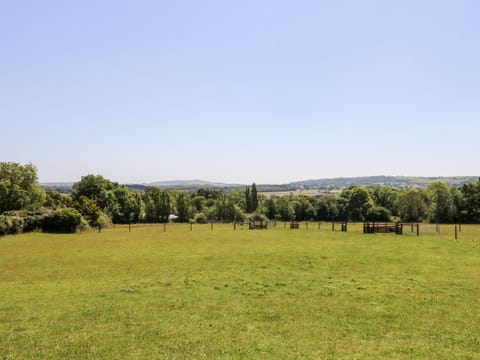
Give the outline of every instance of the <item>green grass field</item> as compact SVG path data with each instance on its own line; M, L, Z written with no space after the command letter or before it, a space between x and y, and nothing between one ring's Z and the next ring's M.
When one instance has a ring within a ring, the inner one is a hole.
M454 240L452 227L441 226L441 236L362 235L360 224L349 227L349 233L331 232L329 224L310 224L310 229L289 230L280 223L275 229L233 231L233 225L192 225L168 225L165 233L162 226L134 227L130 233L125 227L81 234L61 235L34 233L0 238L0 359L227 359L231 358L286 359L480 359L480 226L463 226L458 240Z

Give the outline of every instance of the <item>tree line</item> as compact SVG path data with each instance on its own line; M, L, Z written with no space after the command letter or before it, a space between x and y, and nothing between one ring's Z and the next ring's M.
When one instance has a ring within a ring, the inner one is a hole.
M0 234L13 233L38 229L55 232L71 232L90 227L106 227L112 224L151 223L174 221L204 223L210 221L245 221L251 219L296 221L392 221L448 223L458 222L467 223L480 223L480 179L475 183L464 184L460 187L449 186L439 181L432 183L423 189L398 189L387 186L353 186L343 189L339 194L310 196L301 195L267 196L259 193L255 182L250 186L228 190L207 188L194 191L165 190L155 186L148 186L142 191L132 191L125 186L98 175L86 175L73 185L72 194L65 194L50 190L45 191L39 186L36 169L32 164L22 165L15 163L1 162L0 167Z

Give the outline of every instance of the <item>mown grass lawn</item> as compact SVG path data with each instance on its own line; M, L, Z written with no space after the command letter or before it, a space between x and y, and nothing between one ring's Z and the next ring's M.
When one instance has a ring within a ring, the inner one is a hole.
M453 240L453 228L444 228L439 236L362 235L360 225L350 226L348 233L332 232L328 224L311 224L310 229L288 230L281 224L270 230L233 230L233 225L215 225L212 231L209 225L182 225L156 226L127 228L119 227L105 231L68 235L34 233L0 238L0 359L145 359L149 358L180 359L252 358L265 359L480 359L480 227L464 226L458 241Z

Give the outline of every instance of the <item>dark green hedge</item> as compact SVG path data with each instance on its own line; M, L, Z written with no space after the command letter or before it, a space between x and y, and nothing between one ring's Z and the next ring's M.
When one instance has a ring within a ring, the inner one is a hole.
M62 208L55 210L44 209L37 211L12 211L3 213L0 217L0 235L15 234L39 230L40 231L56 233L74 233L77 229L84 221L81 215L76 209L70 208Z

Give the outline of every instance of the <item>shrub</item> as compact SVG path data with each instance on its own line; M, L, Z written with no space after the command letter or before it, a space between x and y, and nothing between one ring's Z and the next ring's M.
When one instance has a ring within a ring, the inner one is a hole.
M256 212L247 216L247 220L254 221L264 221L264 222L268 221L268 219L265 215L258 212Z
M196 214L195 218L195 222L198 223L204 224L207 223L208 219L206 214L202 212L200 212Z
M24 218L19 216L11 216L10 218L11 226L9 232L11 234L18 234L23 232L24 220Z
M0 215L0 235L6 235L10 233L10 228L11 230L12 224L11 220L8 216L2 215Z
M93 222L92 221L91 226L99 227L101 228L105 228L113 226L112 220L111 219L108 215L103 212L100 211L98 215L99 215L97 219Z
M0 215L0 235L15 234L40 230L47 232L62 233L74 233L80 226L82 230L88 228L85 220L78 211L72 208L62 208L54 211L50 209L41 209L37 211L10 211Z
M365 217L367 221L390 221L391 215L389 210L385 208L380 206L375 206L377 207L371 207L367 212L366 217Z
M77 228L82 222L82 217L80 213L75 209L71 208L64 208L56 211L50 216L46 216L43 221L42 230L46 232L63 233L72 233L76 232Z

